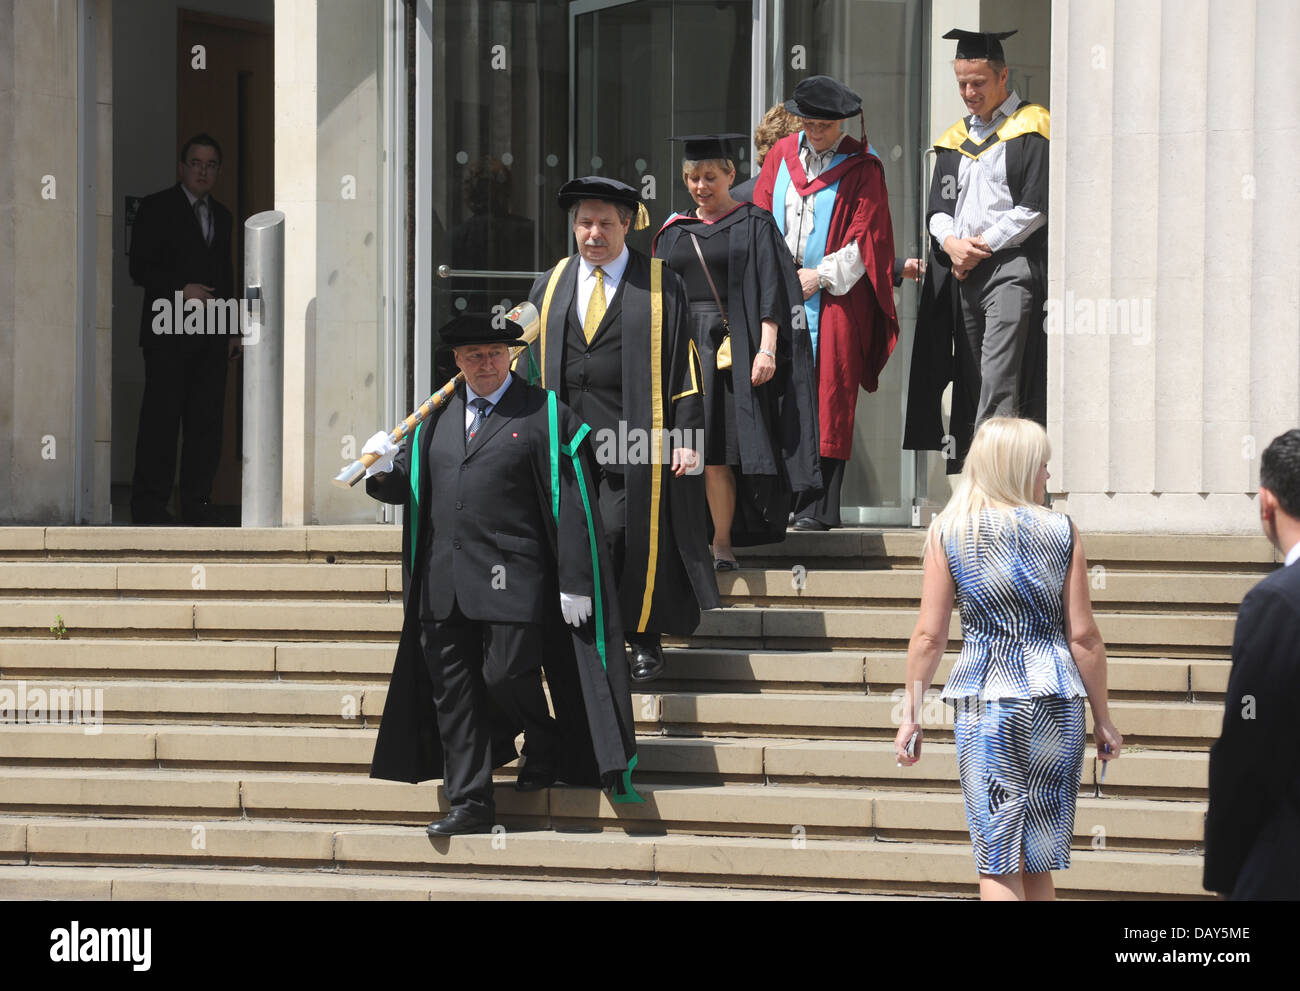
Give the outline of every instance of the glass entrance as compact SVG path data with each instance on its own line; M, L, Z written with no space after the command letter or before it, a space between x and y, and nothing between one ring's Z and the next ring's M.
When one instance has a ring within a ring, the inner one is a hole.
M922 247L920 210L924 195L922 155L929 144L927 106L923 99L923 81L926 4L921 0L762 0L769 16L767 106L788 98L800 79L824 73L842 81L861 96L868 140L884 163L897 256L917 257ZM859 393L852 458L846 468L841 513L845 524L909 525L916 491L916 455L901 448L907 384L919 291L918 285L907 280L894 291L901 335L874 394ZM859 137L857 120L844 123L849 133Z
M629 235L629 246L648 253L652 236L669 214L692 204L680 177L681 147L668 139L675 134L751 131L751 48L753 17L753 0L649 0L645 3L616 0L578 0L569 5L574 56L571 172L575 175L599 174L640 186L651 216L649 229ZM748 147L737 165L739 182L749 173Z

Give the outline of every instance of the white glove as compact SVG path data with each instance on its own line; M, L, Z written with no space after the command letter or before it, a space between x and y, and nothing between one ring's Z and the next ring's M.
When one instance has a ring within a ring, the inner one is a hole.
M376 453L380 456L370 465L365 474L366 479L377 474L385 474L392 471L394 459L400 450L399 446L390 442L388 433L384 431L379 431L366 442L362 449L362 454Z
M560 596L561 610L565 621L576 628L580 626L592 616L592 600L589 596L572 595L561 591Z

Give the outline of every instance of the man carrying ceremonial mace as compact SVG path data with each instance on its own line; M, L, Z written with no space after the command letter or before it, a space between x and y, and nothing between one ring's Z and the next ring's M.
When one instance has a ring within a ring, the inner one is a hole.
M510 319L464 314L441 329L440 338L452 350L465 381L398 446L382 431L367 441L363 453L380 455L367 469L367 493L382 502L407 506L403 524L404 624L372 763L371 777L413 782L442 777L450 814L427 827L431 835L489 832L495 823L492 769L517 758L513 738L524 731L526 761L515 787L525 791L549 787L555 780L608 787L615 801L639 801L629 781L636 754L627 671L622 663L609 663L607 646L622 643L615 587L598 510L587 426L554 395L527 383L510 370L510 347L520 345L523 328ZM542 685L544 634L566 630L572 649L547 662L546 677L555 711L552 719Z

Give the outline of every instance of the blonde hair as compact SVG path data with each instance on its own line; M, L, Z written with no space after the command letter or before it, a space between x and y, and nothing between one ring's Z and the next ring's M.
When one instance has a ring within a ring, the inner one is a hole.
M1000 516L995 532L1007 524L1018 534L1017 511L1021 509L1044 515L1050 512L1035 502L1035 486L1039 470L1050 458L1050 444L1046 431L1036 421L1010 417L991 417L981 424L973 439L957 486L947 504L930 525L926 547L935 539L941 546L952 540L959 554L978 550L980 539L980 517L983 510L991 510Z
M687 180L691 173L703 166L709 164L716 164L721 172L735 174L737 170L732 159L717 158L697 160L683 159L682 166L682 180Z
M803 129L802 119L788 112L782 104L776 104L766 112L754 131L754 141L756 149L755 161L760 167L772 148L780 139Z

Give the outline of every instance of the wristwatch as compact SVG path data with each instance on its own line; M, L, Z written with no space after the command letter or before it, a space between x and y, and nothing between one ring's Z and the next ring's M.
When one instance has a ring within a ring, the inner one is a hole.
M758 351L759 354L766 355L770 357L775 361L776 356L775 352L766 349L760 348Z

